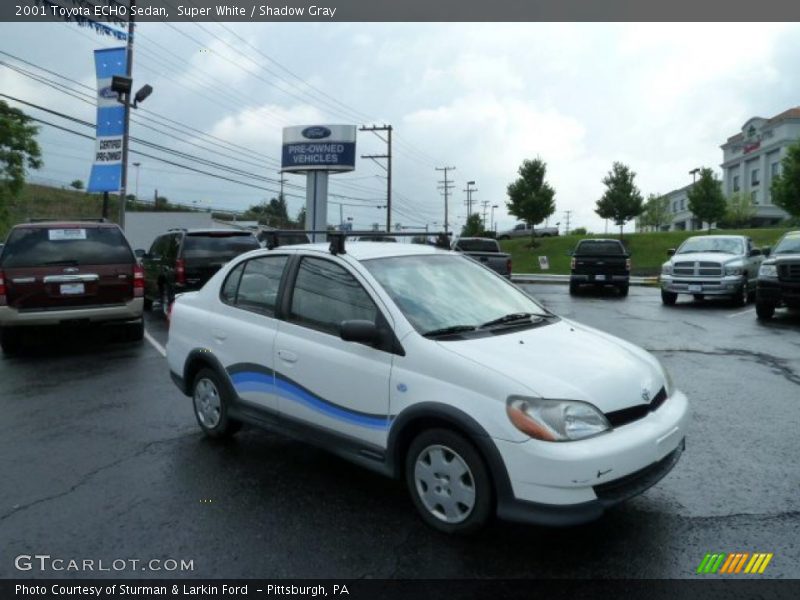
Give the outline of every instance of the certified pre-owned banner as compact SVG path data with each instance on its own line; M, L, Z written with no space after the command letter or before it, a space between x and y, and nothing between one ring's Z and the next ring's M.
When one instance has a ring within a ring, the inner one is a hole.
M124 105L119 102L116 93L111 90L111 83L113 75L125 75L127 60L126 47L95 50L95 62L98 92L97 100L96 139L95 156L87 188L88 192L114 192L120 190L122 165L122 142L124 130Z

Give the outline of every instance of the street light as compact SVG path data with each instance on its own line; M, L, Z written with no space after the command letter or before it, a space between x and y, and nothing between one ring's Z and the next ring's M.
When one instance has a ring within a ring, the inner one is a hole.
M137 168L136 169L136 174L135 195L135 199L138 204L139 177L139 168L142 164L139 162L133 162L132 165Z
M492 205L491 210L491 230L496 232L496 225L494 217L494 210L500 206L497 205Z
M689 174L692 174L693 178L693 185L696 181L696 176L700 171L702 169L698 168L695 168L691 170L690 169Z

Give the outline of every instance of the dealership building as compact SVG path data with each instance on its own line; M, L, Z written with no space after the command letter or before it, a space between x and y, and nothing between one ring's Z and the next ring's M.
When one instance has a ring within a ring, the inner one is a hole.
M780 173L781 163L789 146L800 140L800 106L785 111L771 118L753 117L744 124L741 131L727 140L721 147L723 151L722 176L723 193L728 197L735 193L749 194L756 209L752 224L759 226L775 225L787 217L787 213L772 203L770 188L773 178ZM688 191L692 188L690 184L665 194L669 199L669 208L672 218L670 230L699 230L702 225L688 209Z

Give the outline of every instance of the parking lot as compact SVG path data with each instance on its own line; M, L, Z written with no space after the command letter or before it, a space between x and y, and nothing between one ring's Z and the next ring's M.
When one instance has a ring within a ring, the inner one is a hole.
M673 472L657 486L589 525L558 530L497 522L474 538L448 537L431 530L418 517L402 484L383 478L307 445L260 430L246 429L231 442L216 443L204 437L195 423L190 402L173 385L159 347L166 343L166 326L157 314L147 315L148 340L134 344L109 340L106 334L63 331L31 339L21 356L1 359L0 479L0 576L104 576L110 573L17 572L13 558L21 554L47 554L69 560L168 559L193 561L193 571L178 574L191 577L457 578L462 577L605 577L690 578L706 552L774 552L766 577L800 578L800 472L797 467L800 414L800 315L779 314L768 324L757 322L753 307L733 308L723 301L690 302L682 298L675 307L663 307L657 288L632 288L628 299L610 292L569 296L564 285L528 285L524 288L555 312L632 341L659 356L692 402L692 420L685 454ZM177 576L175 572L142 572L138 569L109 574L130 577Z

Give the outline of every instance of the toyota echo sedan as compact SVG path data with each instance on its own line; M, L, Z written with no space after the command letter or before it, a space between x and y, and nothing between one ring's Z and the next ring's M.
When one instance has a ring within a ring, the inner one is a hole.
M429 525L449 533L476 531L494 515L507 520L556 525L576 524L596 519L607 508L646 490L671 471L684 450L689 404L656 357L626 341L553 314L501 276L461 254L422 245L358 241L339 245L311 244L252 251L227 263L202 290L179 296L174 305L166 353L173 380L191 400L199 427L210 437L230 436L245 423L273 429L309 441L383 475L404 479L417 510Z

